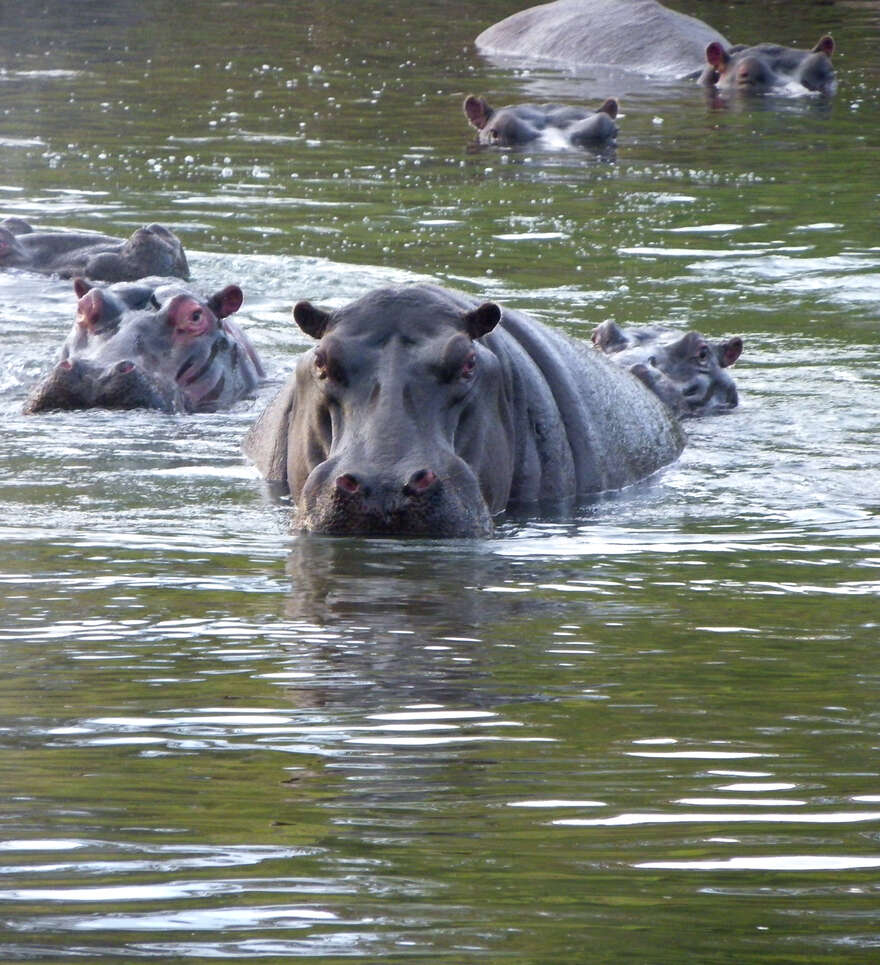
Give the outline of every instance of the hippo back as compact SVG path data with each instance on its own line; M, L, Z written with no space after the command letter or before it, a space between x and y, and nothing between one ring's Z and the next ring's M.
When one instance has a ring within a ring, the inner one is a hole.
M486 29L476 39L477 48L489 54L551 60L569 64L593 64L612 65L643 73L681 77L699 72L704 62L705 49L713 40L729 46L723 36L698 19L670 10L654 0L558 0L518 12Z
M678 457L684 444L681 432L655 397L634 378L588 347L515 311L505 309L501 325L482 340L509 370L517 444L510 496L510 503L559 499L623 488L653 473Z

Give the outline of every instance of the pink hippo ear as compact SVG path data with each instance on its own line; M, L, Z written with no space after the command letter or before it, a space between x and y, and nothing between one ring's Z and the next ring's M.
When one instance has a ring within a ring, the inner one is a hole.
M465 114L472 126L479 130L483 129L493 115L494 111L483 97L477 97L473 95L469 95L465 100L463 106Z
M501 319L502 312L499 306L492 302L485 302L474 309L465 313L463 317L466 330L471 339L478 339L494 329Z
M316 339L321 339L326 331L330 318L330 313L314 306L309 301L301 301L296 303L293 309L293 317L300 328L307 334Z
M740 337L736 336L718 343L716 351L719 363L721 367L728 367L732 365L737 361L741 354L743 349L743 342Z
M73 283L74 291L78 299L83 297L87 292L93 288L93 284L81 277L75 277Z
M717 41L710 42L706 49L706 59L709 65L721 73L725 69L730 59L728 54L721 43Z
M221 319L233 314L240 308L243 301L243 294L240 288L235 285L230 285L211 296L207 303L208 307L213 311L216 316Z
M816 53L821 52L825 54L829 59L831 58L835 48L835 44L833 38L829 35L824 35L818 42L813 49L812 52Z

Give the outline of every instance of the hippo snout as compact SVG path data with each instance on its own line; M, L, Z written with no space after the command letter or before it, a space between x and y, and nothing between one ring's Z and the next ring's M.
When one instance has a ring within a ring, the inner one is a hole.
M98 407L116 409L151 408L169 412L175 410L175 400L172 392L162 387L130 359L119 359L107 365L99 365L83 359L64 359L58 363L50 374L34 389L23 411L29 414L51 410L71 410Z
M296 524L301 528L329 535L390 535L446 537L488 535L492 527L491 519L484 505L475 510L462 501L458 487L429 467L372 472L361 468L338 472L324 464L315 470L305 484L296 511Z

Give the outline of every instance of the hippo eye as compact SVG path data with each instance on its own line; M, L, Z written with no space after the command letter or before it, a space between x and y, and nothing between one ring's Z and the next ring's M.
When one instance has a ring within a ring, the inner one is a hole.
M707 360L709 356L709 348L704 343L699 349L697 355L698 360L702 362Z
M498 130L494 128L490 129L490 134L493 139L497 140L500 136Z
M471 380L474 376L476 369L476 353L472 351L466 357L463 361L460 368L459 373L460 378L465 381Z
M320 380L326 380L343 386L348 384L344 372L340 364L323 348L316 348L314 356L314 369L316 377Z

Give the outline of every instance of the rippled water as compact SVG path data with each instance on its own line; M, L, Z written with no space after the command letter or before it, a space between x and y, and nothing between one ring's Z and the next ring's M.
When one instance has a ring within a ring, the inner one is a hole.
M878 135L877 3L681 5L737 40L811 41L830 28L838 44L839 94L831 105L808 98L712 107L698 89L629 76L487 62L473 51L472 37L519 4L165 3L43 3L0 8L0 213L120 234L158 219L184 239L195 279L208 290L236 281L247 294L241 320L269 364L270 384L229 413L173 417L148 412L20 414L29 387L52 361L74 311L69 283L13 271L0 275L0 503L3 675L0 679L0 959L5 961L272 960L583 962L871 962L880 943L880 775L877 768L880 553ZM336 306L378 285L425 277L516 306L582 336L604 318L744 336L737 412L690 425L683 459L653 480L561 519L503 518L494 540L437 542L298 538L239 451L241 437L308 341L288 318L297 298ZM475 152L459 105L472 91L501 104L523 99L622 100L617 155Z

